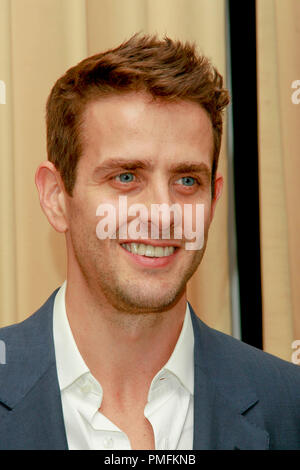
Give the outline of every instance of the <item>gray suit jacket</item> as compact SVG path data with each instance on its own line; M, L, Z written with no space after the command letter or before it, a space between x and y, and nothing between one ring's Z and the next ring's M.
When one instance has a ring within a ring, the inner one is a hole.
M192 319L195 338L194 365L195 369L194 420L194 449L300 449L300 367L289 363L254 348L206 326L192 311ZM21 323L0 329L0 340L4 340L6 347L6 364L0 364L0 449L68 449L55 360L52 319L55 291L45 304L33 315Z

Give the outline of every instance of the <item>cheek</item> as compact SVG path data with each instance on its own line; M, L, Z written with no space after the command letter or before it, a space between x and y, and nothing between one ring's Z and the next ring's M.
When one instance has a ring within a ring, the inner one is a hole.
M206 232L206 227L210 222L210 217L211 207L210 203L200 202L193 204L186 204L182 209L182 223L183 229L189 229L195 231L201 230Z
M83 255L91 250L93 244L97 244L96 229L97 219L95 214L90 211L87 206L77 204L73 204L70 212L69 223L69 228L70 236L75 251L79 252Z
M84 197L75 196L68 206L68 211L70 220L73 227L78 226L84 228L89 228L96 227L97 221L97 217L96 213L97 209L97 200L88 195Z

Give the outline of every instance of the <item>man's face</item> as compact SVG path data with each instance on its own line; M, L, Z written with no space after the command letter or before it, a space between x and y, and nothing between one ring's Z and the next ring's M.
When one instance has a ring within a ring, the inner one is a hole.
M147 94L132 93L127 95L106 97L88 105L85 113L82 134L84 145L83 154L78 163L76 181L72 197L67 197L67 217L68 221L67 244L70 273L74 270L85 280L96 297L110 303L115 309L133 313L162 311L175 304L184 293L187 282L197 268L203 256L215 201L211 199L211 176L213 145L212 125L206 113L199 105L184 101L176 103L153 102ZM170 227L171 239L163 239L161 220L157 226L159 239L150 238L154 222L151 218L151 204L169 204L190 205L194 218L196 213L196 204L204 204L204 244L200 250L185 250L184 230L182 239L174 239L174 227ZM144 227L149 226L149 234L146 240L134 240L130 237L120 239L121 224L117 218L113 237L101 239L96 234L97 224L101 218L95 214L100 205L107 203L118 209L120 196L126 197L127 207L139 203L148 209L148 217L143 219ZM221 177L217 182L217 189L221 187ZM155 252L151 246L159 247Z

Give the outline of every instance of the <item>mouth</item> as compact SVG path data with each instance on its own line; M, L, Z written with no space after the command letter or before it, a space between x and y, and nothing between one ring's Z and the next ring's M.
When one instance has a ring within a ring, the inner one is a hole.
M177 247L171 246L154 246L149 244L137 243L126 243L121 245L124 248L131 253L147 257L157 257L159 258L172 255Z
M141 265L151 267L162 267L166 266L173 261L180 247L173 245L160 245L145 243L127 242L120 245L128 254L134 261Z

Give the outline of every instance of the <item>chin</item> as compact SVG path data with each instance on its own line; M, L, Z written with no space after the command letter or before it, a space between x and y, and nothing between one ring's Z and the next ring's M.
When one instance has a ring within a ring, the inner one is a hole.
M153 289L149 292L145 292L145 289L134 289L135 292L127 290L125 291L122 289L115 292L114 299L115 306L118 310L129 313L137 314L161 312L169 309L176 304L185 292L185 287L178 289L159 286L159 290Z

